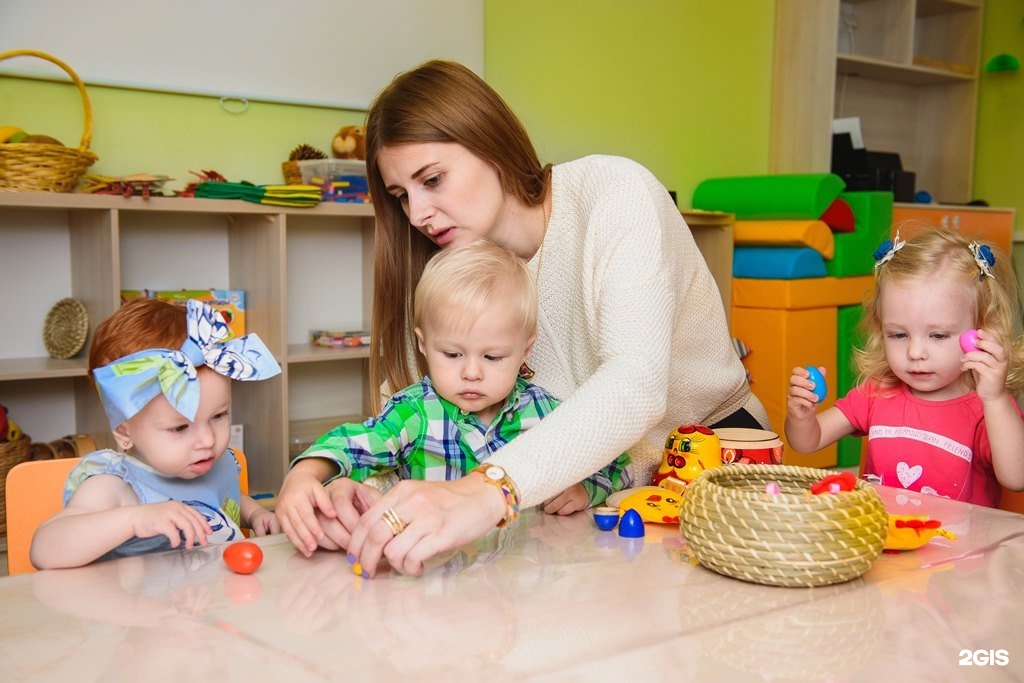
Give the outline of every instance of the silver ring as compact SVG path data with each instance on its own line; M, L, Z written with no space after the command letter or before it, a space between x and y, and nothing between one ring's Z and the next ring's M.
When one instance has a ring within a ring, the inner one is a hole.
M399 535L406 527L406 525L397 514L393 508L389 508L382 514L382 519L392 532L394 536Z

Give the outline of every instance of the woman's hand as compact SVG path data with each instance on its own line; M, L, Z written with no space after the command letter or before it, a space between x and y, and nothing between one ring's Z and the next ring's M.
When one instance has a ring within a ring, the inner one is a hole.
M320 458L309 458L300 461L294 465L285 478L278 496L275 512L283 530L292 544L308 558L312 555L325 533L318 519L318 514L329 519L337 517L334 505L322 482L329 474L330 465Z
M349 546L349 559L359 562L368 576L376 574L382 558L398 571L411 575L421 574L428 559L440 553L453 550L486 534L500 522L505 513L504 497L498 488L484 481L481 474L472 473L458 480L441 482L401 481L364 513L353 529ZM382 517L389 508L405 526L401 533L395 534Z
M343 550L348 548L352 532L365 512L383 496L376 488L345 478L339 478L331 482L325 487L335 514L333 518L320 515L316 515L325 535L319 539L320 547L330 550Z
M589 508L589 495L582 483L577 483L545 501L543 505L544 512L548 514L567 515Z

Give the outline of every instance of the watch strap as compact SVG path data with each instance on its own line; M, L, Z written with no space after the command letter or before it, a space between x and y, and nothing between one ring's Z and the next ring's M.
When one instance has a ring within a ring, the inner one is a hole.
M505 474L499 479L493 479L487 475L487 470L497 466L483 464L474 468L470 472L480 472L485 482L497 487L501 491L505 501L506 508L504 517L496 524L497 528L501 528L512 523L518 518L519 514L521 497L514 483L502 467L501 471Z

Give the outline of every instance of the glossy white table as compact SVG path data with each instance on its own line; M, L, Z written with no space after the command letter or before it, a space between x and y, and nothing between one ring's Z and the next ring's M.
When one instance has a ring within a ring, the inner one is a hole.
M221 548L177 552L0 579L0 681L335 681L722 681L776 680L893 681L1022 680L1024 670L1024 516L881 488L889 511L930 514L960 536L954 543L938 537L918 551L883 555L865 577L846 584L810 589L764 587L727 578L690 563L675 528L648 525L647 537L638 541L597 530L586 512L563 519L528 511L514 529L491 534L418 579L386 573L371 581L355 577L341 553L321 553L308 561L296 553L282 535L258 540L266 555L263 566L252 576L233 575L220 561ZM1005 650L1008 664L960 665L963 650Z

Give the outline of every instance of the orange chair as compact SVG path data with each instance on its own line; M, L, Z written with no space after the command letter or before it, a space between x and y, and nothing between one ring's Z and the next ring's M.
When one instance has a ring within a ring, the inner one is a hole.
M1004 488L1002 492L1002 497L999 509L1015 512L1020 514L1024 514L1024 492L1015 492Z
M12 468L7 475L6 484L7 551L8 573L12 575L37 571L30 561L30 547L35 530L47 519L63 508L62 496L64 483L68 475L81 458L56 459L22 462ZM236 449L235 453L240 467L240 487L243 494L248 494L248 474L247 461L243 452Z

